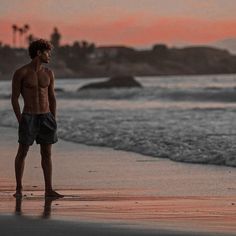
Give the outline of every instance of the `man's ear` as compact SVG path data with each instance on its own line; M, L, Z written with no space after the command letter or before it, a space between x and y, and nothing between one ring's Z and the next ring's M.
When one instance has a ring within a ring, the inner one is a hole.
M41 56L42 52L39 50L37 50L37 56Z

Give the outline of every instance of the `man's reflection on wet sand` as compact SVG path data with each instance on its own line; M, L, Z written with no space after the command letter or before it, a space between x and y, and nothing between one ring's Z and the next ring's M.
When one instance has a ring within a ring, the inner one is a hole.
M60 198L53 198L47 197L49 198L45 198L44 205L44 209L41 216L44 219L46 219L50 218L51 214L51 210L52 202ZM20 216L24 215L22 213L22 202L23 198L21 197L17 198L16 197L15 210L15 214L16 216Z
M18 215L22 215L22 198L20 197L18 198L16 198L15 211L15 215L20 216Z
M50 218L51 214L51 206L53 201L59 198L45 198L44 209L43 213L42 214L42 218L46 219Z

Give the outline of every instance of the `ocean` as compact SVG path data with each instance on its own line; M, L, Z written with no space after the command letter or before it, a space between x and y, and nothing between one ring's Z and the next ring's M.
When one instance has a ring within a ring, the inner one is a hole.
M97 146L102 146L144 154L153 157L167 158L176 161L194 163L236 166L236 75L202 75L200 76L169 76L139 77L135 78L143 85L143 88L90 90L77 91L81 86L94 81L103 81L108 78L96 79L57 79L55 85L57 91L58 123L58 134L60 138L68 141ZM17 123L10 105L11 81L0 81L0 125L17 127Z

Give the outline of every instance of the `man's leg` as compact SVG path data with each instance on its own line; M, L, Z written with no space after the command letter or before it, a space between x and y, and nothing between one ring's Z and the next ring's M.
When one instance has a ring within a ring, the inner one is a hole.
M17 197L21 197L22 195L22 179L24 170L25 160L25 159L27 155L28 149L29 151L29 147L28 145L20 144L19 145L17 153L15 160L15 168L16 186L16 192L13 196Z
M45 197L62 197L64 196L54 191L52 187L52 166L51 153L52 145L50 144L40 144L41 159L41 163L44 175L45 185Z

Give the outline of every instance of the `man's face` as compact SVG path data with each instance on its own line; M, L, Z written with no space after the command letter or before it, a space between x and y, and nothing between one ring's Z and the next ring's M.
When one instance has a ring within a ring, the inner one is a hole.
M51 50L44 50L43 52L39 51L39 55L38 53L40 60L44 63L49 63L51 56Z

